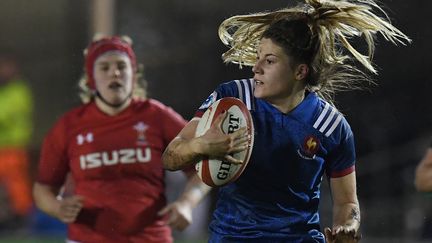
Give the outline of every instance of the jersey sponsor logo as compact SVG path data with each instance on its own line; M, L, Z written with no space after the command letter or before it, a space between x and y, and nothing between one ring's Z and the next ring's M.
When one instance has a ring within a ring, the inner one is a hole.
M217 93L214 91L203 103L199 108L200 109L205 109L209 107L215 102L217 97Z
M298 155L304 159L306 159L310 160L315 159L316 155L317 151L318 152L320 144L320 141L315 137L311 135L307 136L306 137L302 145L302 148L297 150Z
M96 168L104 166L108 166L120 164L143 163L148 163L151 159L151 149L147 147L148 148L124 149L116 150L108 152L97 152L84 155L80 155L80 166L83 170Z
M137 131L137 145L146 145L147 143L145 133L145 131L150 127L143 122L141 121L132 127Z
M84 144L85 142L90 143L92 143L94 139L93 134L93 133L89 132L91 133L83 134L85 135L81 134L77 135L76 140L77 138L77 144L80 145Z

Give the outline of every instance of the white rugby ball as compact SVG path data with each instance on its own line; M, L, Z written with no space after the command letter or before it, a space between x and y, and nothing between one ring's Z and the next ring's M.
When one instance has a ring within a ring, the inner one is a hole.
M252 151L254 139L254 129L251 115L244 103L239 99L231 97L228 97L218 100L209 107L200 119L196 130L195 137L202 136L211 126L219 115L224 111L228 112L227 116L222 123L222 131L226 134L232 133L243 127L247 127L251 138L249 144L249 149L231 155L235 158L243 161L243 163L238 165L227 162L222 160L205 158L197 163L195 168L202 181L208 185L213 187L225 185L236 180L242 173L248 164Z

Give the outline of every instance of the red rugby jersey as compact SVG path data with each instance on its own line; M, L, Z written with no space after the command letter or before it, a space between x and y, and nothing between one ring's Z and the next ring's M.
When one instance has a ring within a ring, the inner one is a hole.
M163 166L161 160L161 155L168 144L184 126L186 122L182 117L170 108L155 100L150 99L145 101L133 101L129 107L116 116L110 116L100 111L94 102L74 109L64 115L55 125L45 138L41 153L37 179L39 183L57 186L64 184L67 173L71 172L75 185L74 194L85 196L84 206L75 223L69 225L68 232L69 239L81 242L168 242L172 241L170 228L165 225L165 219L158 217L157 212L166 204Z

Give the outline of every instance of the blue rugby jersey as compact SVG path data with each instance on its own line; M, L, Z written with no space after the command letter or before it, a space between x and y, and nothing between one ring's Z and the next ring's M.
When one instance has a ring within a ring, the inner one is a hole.
M341 113L335 108L312 92L307 93L304 100L293 110L286 114L282 113L269 103L253 96L254 79L242 79L220 84L195 113L200 118L207 108L218 99L225 97L236 97L242 100L251 112L255 129L255 138L253 150L248 166L238 180L219 189L218 201L210 227L210 237L209 242L324 242L324 237L320 230L318 209L320 194L320 186L324 172L331 177L339 177L344 176L354 171L355 157L354 138L349 125Z

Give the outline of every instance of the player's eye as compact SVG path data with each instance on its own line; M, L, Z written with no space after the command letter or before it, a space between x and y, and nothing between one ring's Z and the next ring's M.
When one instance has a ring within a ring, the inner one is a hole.
M119 64L117 65L119 70L122 70L126 68L126 64L122 62L121 63L117 63Z
M100 70L105 72L109 70L109 66L107 65L103 65L99 66L99 68Z

